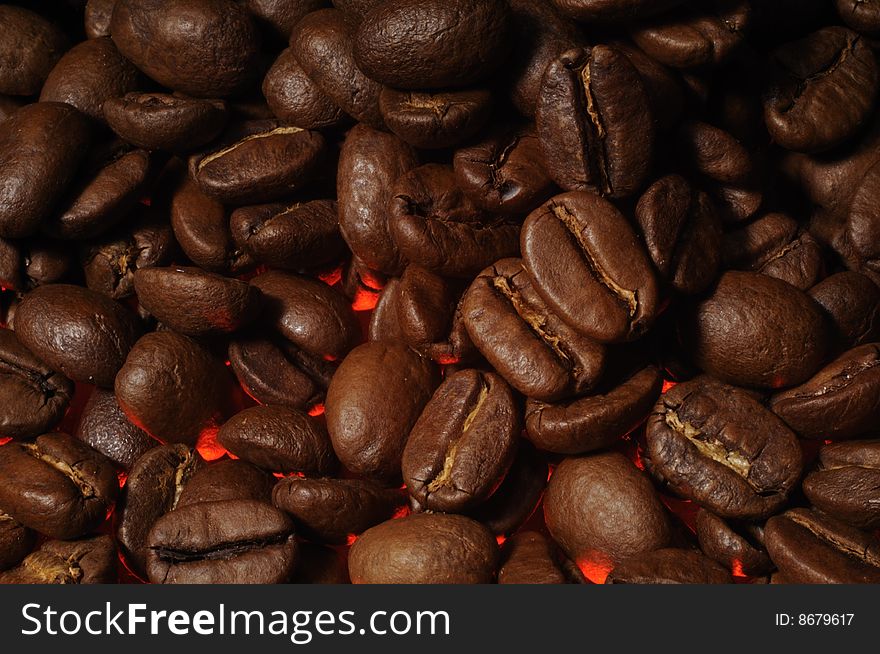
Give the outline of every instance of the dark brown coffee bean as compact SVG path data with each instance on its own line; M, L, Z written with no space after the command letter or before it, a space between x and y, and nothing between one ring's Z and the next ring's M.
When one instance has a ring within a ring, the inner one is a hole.
M58 103L37 103L23 107L0 125L0 178L4 191L0 197L0 238L20 238L33 234L50 214L72 180L90 142L90 131L87 118L73 107Z
M104 388L111 387L118 372L140 332L135 316L124 307L105 296L85 288L63 284L53 284L39 287L25 295L16 313L16 334L23 345L35 353L53 369L76 381L88 382Z
M619 562L629 557L649 552L668 545L672 536L669 520L656 492L650 482L635 466L619 453L605 453L583 457L565 459L556 469L550 479L544 499L544 516L552 537L569 557L582 569L601 569L606 573Z
M771 572L773 565L763 545L763 529L757 525L743 524L734 526L718 516L704 509L700 509L696 516L696 533L701 549L708 557L721 564L738 576L756 577Z
M312 179L323 156L326 142L320 133L295 127L280 126L276 121L253 121L226 135L208 152L193 155L189 160L190 174L204 193L226 204L241 204L269 202L304 188Z
M110 26L112 15L116 0L88 0L85 7L84 14L84 25L87 38L93 39L108 36L110 35Z
M498 584L565 584L567 580L557 561L551 544L540 532L526 531L515 535L505 542L502 551L502 559L498 574Z
M600 45L591 49L581 48L566 51L550 64L545 73L536 111L537 129L548 171L558 185L567 190L588 190L616 198L628 197L637 192L646 180L653 156L654 142L654 123L648 98L640 75L624 54L611 47Z
M361 336L359 324L346 298L336 290L319 281L278 271L269 271L256 276L251 283L263 293L264 302L263 324L271 327L298 347L312 354L332 360L340 359L357 343Z
M246 9L231 0L147 0L117 0L113 13L110 29L114 42L122 54L150 77L164 86L197 97L224 97L243 90L252 80L258 68L259 40L257 29Z
M208 350L188 337L168 331L147 334L135 344L115 380L115 391L118 402L130 420L156 438L165 442L195 443L202 431L216 425L216 420L224 403L224 395L227 391L227 375L222 364L214 358Z
M108 36L84 41L69 50L58 62L49 74L44 84L39 98L41 102L61 102L69 104L96 121L104 122L103 105L106 101L119 97L137 89L139 82L139 71L119 51Z
M310 543L299 543L298 561L290 583L295 584L350 584L347 561L347 552L339 551L339 549Z
M401 343L406 342L398 317L400 280L392 278L387 283L381 293L371 315L368 333L368 340L372 342Z
M379 107L380 84L365 75L355 58L355 28L345 18L344 13L336 9L323 9L309 14L297 24L292 33L290 43L297 61L304 71L333 103L360 122L375 128L383 128L383 122Z
M835 0L837 10L841 18L849 27L860 32L873 35L880 31L880 6L871 0L854 2L850 0Z
M116 471L111 461L95 450L66 434L54 433L41 436L32 443L23 444L14 441L0 448L0 505L6 513L22 524L53 538L62 539L77 538L95 529L103 522L112 506L119 489Z
M855 583L880 583L880 545L874 537L813 510L803 509L794 509L768 520L765 530L766 545L771 558L788 583L802 584Z
M118 576L116 546L111 536L104 535L77 541L67 541L55 540L46 542L35 552L26 557L19 567L0 574L0 584L101 584L116 583Z
M346 544L349 538L360 534L370 528L391 518L395 511L404 504L404 496L398 489L386 489L376 483L364 480L344 479L306 479L293 476L278 480L273 492L273 502L276 507L290 514L300 530L302 536L318 542L339 545Z
M21 291L26 288L23 272L25 265L21 242L0 238L0 286L4 290Z
M542 450L563 454L578 454L609 447L640 424L648 414L659 396L663 381L659 372L654 366L648 366L606 393L582 397L566 403L548 404L530 398L526 405L525 427L528 438Z
M31 551L36 541L36 533L21 524L0 509L0 572L13 568Z
M382 116L388 128L406 142L418 148L431 149L440 149L454 146L470 139L484 126L490 116L492 108L492 96L489 90L481 89L433 93L427 92L401 91L385 87L382 91L379 99Z
M31 96L37 94L50 71L68 47L68 41L60 29L38 14L27 9L14 6L5 5L0 8L0 21L5 27L0 43L0 94Z
M271 503L272 491L276 479L270 474L245 461L236 459L224 459L196 469L178 494L177 507L198 503L239 499L256 500L265 503Z
M677 291L687 294L697 294L707 289L715 279L720 267L721 255L721 224L714 207L706 194L696 190L680 175L669 175L652 184L641 197L636 208L635 216L652 261L662 277Z
M782 508L801 475L802 455L796 435L776 416L765 408L749 392L702 377L695 380L677 385L661 397L648 421L646 435L651 472L675 492L687 499L693 500L722 517L738 519L762 519Z
M880 526L880 454L880 441L872 440L843 443L830 443L820 448L818 470L807 475L803 484L804 493L813 505L825 513L854 526L864 529L874 529Z
M877 95L880 75L876 59L870 47L860 35L842 27L827 27L800 40L784 45L774 52L773 61L777 69L764 103L764 114L768 130L775 141L787 149L804 152L813 152L826 150L850 138L865 124L874 106Z
M439 382L434 365L402 344L367 343L356 348L345 358L334 376L327 393L326 406L327 425L335 452L344 466L351 471L371 478L394 480L400 479L400 463L406 441L415 423Z
M403 477L410 494L429 510L452 512L461 512L485 500L498 486L513 461L521 429L519 408L509 387L498 375L471 370L462 370L446 377L424 409L410 434L403 451L402 466Z
M509 11L506 3L499 0L400 0L377 6L364 17L355 36L354 56L359 66L368 76L387 86L404 89L415 89L469 86L485 78L504 62L511 46Z
M535 289L552 309L573 328L582 333L603 342L633 340L645 332L652 324L658 311L660 299L657 280L646 250L625 218L611 203L592 193L574 192L557 196L530 215L523 227L521 238L523 265L534 280Z
M755 165L748 149L731 135L722 129L706 123L697 121L688 121L679 128L677 136L681 151L679 155L691 168L704 177L720 184L743 184L749 181L755 171Z
M683 549L667 548L637 555L623 561L612 570L605 583L610 584L722 584L733 583L730 574L719 564L698 552Z
M835 341L843 348L858 346L867 343L880 341L880 288L866 276L857 272L845 271L830 276L817 284L808 293L821 307L833 326Z
M293 531L293 523L285 514L270 505L251 500L228 500L188 505L167 513L156 521L148 535L147 573L151 583L174 584L256 584L279 583L287 581L295 568L298 548Z
M81 441L100 452L124 470L129 470L140 457L159 443L130 421L119 406L113 392L95 388L83 410L75 436Z
M76 268L76 260L68 244L57 240L41 239L33 239L22 253L22 260L24 283L23 290L31 289L42 285L64 282L74 275Z
M16 438L31 438L48 431L58 423L64 415L74 391L73 383L65 376L55 372L35 356L19 342L15 332L7 329L0 329L0 436Z
M260 26L275 40L279 42L287 42L295 25L307 14L327 6L327 0L245 0L244 4L250 13L255 16Z
M332 0L333 6L346 13L346 18L357 23L373 8L386 0Z
M620 22L645 17L662 12L682 2L682 0L551 0L563 13L584 22Z
M499 557L498 548L494 537L482 525L464 516L440 514L418 514L395 520L390 520L368 530L355 542L350 551L349 566L352 582L356 584L449 584L490 583L495 578Z
M458 185L478 207L494 213L511 214L523 214L532 211L549 198L555 186L544 166L538 138L532 127L513 130L497 130L487 139L475 145L458 150L454 157L454 169Z
M281 121L305 129L317 129L339 125L345 121L347 115L339 106L335 104L307 74L297 60L293 48L288 48L281 53L264 78L262 91L273 114Z
M698 365L712 376L733 384L763 388L783 388L804 382L822 365L828 346L828 331L818 306L807 295L785 282L758 273L730 271L724 274L711 296L699 304L693 312L683 317L681 342L688 344Z
M803 384L773 396L770 401L770 407L801 436L807 438L844 439L860 435L876 427L880 418L880 342L860 346L846 352L830 363Z
M182 97L161 93L128 93L123 96L109 99L103 103L103 114L110 128L121 138L134 145L152 150L165 150L173 152L186 152L205 145L219 134L227 121L227 111L225 103L219 100L204 100Z
M147 550L147 536L152 526L161 516L175 508L188 481L204 463L200 456L193 450L182 444L156 446L144 454L134 463L130 471L117 508L117 539L128 565L139 575L144 575Z

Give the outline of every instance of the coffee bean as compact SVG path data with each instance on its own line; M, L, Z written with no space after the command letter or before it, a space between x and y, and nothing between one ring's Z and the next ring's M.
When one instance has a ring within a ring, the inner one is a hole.
M747 392L706 378L699 378L693 381L677 385L661 397L648 421L646 439L651 471L675 492L726 518L745 519L761 519L773 514L783 506L799 478L802 470L801 450L796 436L784 423Z
M292 522L286 515L269 505L254 500L228 500L200 503L178 508L159 518L151 529L147 541L147 573L152 583L175 584L246 583L250 584L279 583L287 581L295 568L298 546L294 536Z
M255 500L265 503L271 503L272 490L275 480L272 475L243 460L237 459L223 459L205 466L197 467L180 491L176 506L180 507L198 503L238 499Z
M0 40L0 60L4 61L0 69L0 93L15 95L31 96L37 94L50 71L68 47L68 41L60 29L35 12L15 6L4 5L0 10L0 20L6 27Z
M567 580L557 562L552 546L544 536L537 532L527 531L518 533L505 543L502 552L502 559L498 574L498 584L564 584Z
M24 526L9 515L0 510L0 572L13 568L21 562L32 549L36 541L36 533Z
M373 342L394 343L398 342L406 343L398 317L399 303L399 291L400 283L398 279L391 278L387 283L381 293L371 316L368 332L368 341Z
M119 406L113 392L96 388L92 393L82 412L75 437L100 452L124 470L129 470L140 457L159 443L130 421Z
M395 90L387 87L382 90L379 100L382 116L388 128L406 142L418 148L439 149L450 147L468 140L482 128L490 117L492 106L492 96L489 90L479 89L433 93Z
M730 574L716 562L697 552L683 549L665 548L631 557L617 565L607 578L605 583L610 584L722 584L731 583Z
M420 514L386 522L368 530L355 542L350 551L349 566L352 582L356 584L397 583L445 584L488 583L494 579L499 559L499 553L494 537L478 523L464 516L440 514Z
M824 310L825 315L833 326L835 340L840 347L847 348L880 341L880 288L866 276L856 272L846 271L829 276L810 289L809 294Z
M803 484L804 493L813 505L825 513L854 526L864 529L874 529L880 525L880 512L877 492L880 475L880 442L873 440L844 443L829 443L820 449L818 470L807 475Z
M18 567L0 574L0 584L99 584L116 583L118 574L115 542L108 534L78 541L49 541L43 544L40 549L26 557Z
M880 9L874 3L868 2L859 2L855 3L844 0L835 0L837 11L844 22L853 29L866 34L876 34L880 29Z
M275 40L286 43L289 39L294 26L306 15L327 5L326 0L245 0L244 4L250 13L256 18L259 25Z
M763 545L763 527L750 524L731 524L718 516L704 509L700 509L696 516L696 533L702 551L710 558L731 570L736 574L754 577L766 574L774 568Z
M286 123L305 129L317 129L339 125L345 122L346 114L308 75L299 63L292 48L288 48L281 53L264 78L262 90L268 104L275 116Z
M682 0L551 0L555 5L564 13L578 20L586 22L620 22L645 17L662 12L682 2Z
M85 33L88 38L93 39L108 36L110 35L110 24L116 0L88 0L84 10Z

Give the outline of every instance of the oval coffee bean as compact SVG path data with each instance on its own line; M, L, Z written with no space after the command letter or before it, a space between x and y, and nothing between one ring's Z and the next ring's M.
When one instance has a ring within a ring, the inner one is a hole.
M350 550L349 565L352 582L358 584L456 584L489 583L493 581L497 570L499 554L495 538L482 525L464 516L441 514L419 514L385 522L368 530L355 543Z
M523 226L521 241L524 267L534 280L534 287L550 308L574 329L601 342L628 341L642 335L652 324L658 312L660 300L657 280L647 253L626 218L609 202L594 194L582 192L573 192L557 196L532 213Z
M406 441L412 429L439 382L434 365L402 344L367 343L354 349L342 362L333 378L327 393L326 406L327 425L335 452L344 466L354 473L383 480L396 480L400 478L400 463Z
M264 78L262 89L268 105L276 117L285 123L306 129L317 129L339 125L346 120L346 113L332 101L307 74L300 65L292 48L288 48L281 53Z
M700 509L696 516L696 533L702 551L710 558L730 569L737 575L753 577L763 575L772 571L773 565L763 545L763 528L748 524L738 525L736 529L726 521L705 509Z
M156 438L165 442L193 444L204 430L214 427L224 403L227 375L222 364L204 347L188 337L169 331L149 333L136 342L115 380L115 391L118 402L130 420Z
M619 453L605 453L582 457L565 459L551 476L544 499L544 516L552 537L569 557L594 581L593 576L600 577L621 561L669 545L672 535L669 520L657 494L650 482L636 467Z
M292 476L278 480L273 491L273 505L292 516L302 536L318 542L339 545L346 544L351 537L362 533L371 527L391 518L395 512L404 502L404 495L398 489L387 489L369 480L343 479L309 479Z
M675 386L659 399L648 422L646 436L651 472L678 494L697 503L724 518L753 519L767 518L782 507L799 479L802 469L802 454L796 435L776 416L765 408L748 392L704 377Z
M119 406L113 392L97 388L92 393L82 412L75 436L79 440L100 452L124 470L129 470L140 457L159 443L130 421Z
M852 2L849 0L835 0L836 7L839 15L846 24L853 29L866 34L876 34L880 29L880 6L873 2Z
M712 294L684 316L681 327L681 341L689 347L697 364L710 375L732 384L762 388L784 388L804 382L822 365L828 346L828 330L818 306L806 294L787 283L758 273L730 271L723 275Z
M96 451L66 434L54 433L40 436L32 443L11 442L0 448L0 505L6 513L22 524L52 538L63 539L77 538L95 529L104 521L116 498L119 488L116 471L111 461Z
M206 502L240 499L255 500L265 503L270 503L275 479L272 475L243 460L226 458L198 468L184 485L177 501L177 507Z
M568 582L557 561L551 544L540 532L526 531L517 534L506 541L502 553L502 561L499 569L498 578L498 584L562 584Z
M73 395L74 385L67 377L52 370L19 342L15 332L8 329L0 329L0 437L31 438L47 432L62 419Z
M37 94L50 71L68 47L68 40L60 29L38 14L27 9L14 6L4 5L0 9L0 21L5 27L0 43L0 93L12 95L32 96Z
M270 505L252 500L229 500L188 505L167 513L156 521L149 533L146 569L151 583L174 584L270 584L287 582L296 566L298 546L294 536L293 523L287 516Z
M75 381L88 382L104 388L110 387L139 335L140 328L134 315L127 309L110 298L85 288L63 284L52 284L39 287L25 295L16 313L16 333L21 343L34 352L52 368L63 373Z
M134 276L134 284L140 305L162 323L180 333L192 336L234 332L255 319L262 307L260 294L257 289L246 282L203 271L194 267L153 267L138 270Z
M389 130L411 145L425 149L437 149L448 148L470 139L484 126L490 116L492 108L491 91L481 89L432 93L395 90L387 87L382 90L379 100L382 117Z
M532 399L527 400L525 417L526 435L541 450L562 454L578 454L609 447L638 426L649 413L660 394L663 380L657 368L649 365L606 393L581 397L567 403L549 404Z
M819 450L819 469L807 475L803 484L804 493L812 504L825 513L854 526L868 530L880 527L880 440L827 444Z
M243 90L251 81L259 66L259 39L256 26L245 8L230 0L117 0L112 16L110 29L114 42L124 56L159 84L195 97L224 97Z
M854 347L867 343L880 341L880 288L865 275L850 271L845 271L829 276L810 289L809 294L823 309L833 326L835 339L842 348Z
M665 548L631 557L617 565L609 575L605 583L610 584L724 584L732 582L730 574L716 562L698 552L683 549Z
M36 551L26 557L19 567L0 575L0 584L101 584L116 583L118 578L116 545L108 534L87 539L72 541L47 541Z
M371 316L368 332L368 341L389 343L406 342L399 320L400 292L400 281L394 278L390 278L380 294Z
M519 409L510 389L500 376L490 373L482 373L476 370L462 370L446 377L424 409L410 434L403 451L402 466L403 477L409 492L425 509L438 511L459 512L471 508L485 499L496 489L512 463L521 429Z
M0 509L0 572L7 570L16 566L25 558L32 549L37 539L34 531L27 528Z

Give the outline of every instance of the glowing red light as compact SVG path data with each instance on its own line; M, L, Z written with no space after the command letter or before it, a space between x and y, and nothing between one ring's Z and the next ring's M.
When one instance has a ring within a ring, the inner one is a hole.
M732 573L734 577L747 577L743 571L742 562L736 559L732 560Z
M507 538L505 535L501 534L496 536L496 540L499 546L502 546L505 542Z
M297 472L285 473L276 472L271 474L275 477L281 479L289 477L305 478L305 474L301 472Z
M227 360L225 362L225 366L228 367L232 366L231 365L231 361Z
M588 580L595 584L604 584L613 567L610 561L584 560L576 562L581 571Z
M321 274L318 277L320 280L330 286L336 285L342 278L343 271L341 266L329 272Z
M411 511L409 506L405 504L398 508L392 516L392 519L397 519L406 517L410 515Z
M824 442L825 445L829 445L833 443L833 441L831 440L826 439Z
M10 442L13 439L10 437L0 437L0 446L4 445Z
M662 393L664 394L668 392L669 390L677 385L677 382L666 380L663 383L662 389Z
M123 471L117 472L119 486L122 488L125 486L127 479L127 473Z
M350 547L354 544L357 539L357 535L353 534L348 534L346 541L346 545Z
M217 460L228 454L227 450L217 442L217 435L219 431L219 427L213 426L204 430L200 435L197 441L196 448L199 453L205 460L210 461ZM231 455L230 458L238 458Z
M444 366L449 365L453 365L459 363L460 359L461 358L449 355L447 356L441 356L437 358L437 363Z
M378 301L379 294L373 291L362 288L359 288L352 303L352 307L354 311L370 311L374 309Z
M324 414L325 410L325 407L323 403L318 403L311 407L308 412L308 415L315 417Z

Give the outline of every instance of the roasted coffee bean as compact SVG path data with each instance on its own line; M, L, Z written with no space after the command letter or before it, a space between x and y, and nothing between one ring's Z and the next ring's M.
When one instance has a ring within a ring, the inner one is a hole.
M853 583L880 583L880 545L874 537L814 510L804 509L794 509L768 520L765 530L765 541L770 557L788 583L802 584Z
M117 508L117 540L127 563L137 574L144 575L147 550L147 536L152 526L161 516L175 508L188 481L204 463L200 456L193 450L182 444L156 446L140 457L131 468Z
M540 532L526 531L517 534L505 542L502 552L502 559L498 574L498 584L565 584L567 580L557 561L551 544Z
M262 307L260 292L248 283L191 267L151 267L137 270L134 276L134 286L141 306L165 325L183 334L197 336L209 334L234 332L255 319Z
M290 583L295 584L351 584L347 563L347 553L338 549L306 542L299 544L298 553L298 561L292 577Z
M287 581L295 568L298 548L293 531L293 523L285 514L269 505L253 500L229 500L194 504L176 509L159 518L151 529L147 541L147 574L152 583L175 584L244 584L281 583Z
M190 174L204 193L224 203L239 204L269 202L304 188L312 179L323 156L326 144L323 136L317 132L279 125L277 121L252 121L229 133L207 152L194 155L189 159Z
M26 288L23 272L25 266L21 242L0 238L0 285L5 290L20 291Z
M114 97L103 102L103 115L111 129L120 137L134 145L152 150L166 150L172 152L186 152L205 145L217 136L226 124L227 110L225 103L219 100L203 100L160 93L128 93L121 97Z
M402 91L385 87L382 91L379 99L382 116L388 128L406 142L418 148L433 149L447 148L469 140L484 126L490 116L492 108L492 96L490 91L483 89L456 91L446 91L437 93Z
M557 184L568 191L588 190L616 198L628 197L637 192L646 180L652 162L655 136L653 116L641 76L625 55L611 47L600 45L591 49L581 48L566 51L549 65L544 76L536 113L537 129L548 171Z
M857 272L845 271L830 276L817 284L809 291L810 296L824 309L824 313L833 326L833 336L840 347L845 348L862 345L867 343L880 341L880 288L868 277Z
M636 27L631 33L632 38L643 51L661 63L678 68L692 68L722 64L732 57L743 44L751 19L751 4L743 0L710 0L694 4L686 5L682 10L670 12Z
M825 513L854 526L864 529L874 529L880 526L880 497L877 492L880 487L880 441L872 440L843 443L830 443L820 448L818 470L807 475L803 484L804 493L813 505Z
M729 383L762 388L784 388L806 381L823 363L828 346L828 330L818 305L804 293L785 282L757 273L731 271L724 274L711 295L682 317L681 342L687 344L696 363L707 373Z
M0 238L19 238L32 235L50 214L71 182L90 142L90 130L87 117L69 105L45 102L22 107L0 125L0 179L3 189L0 199Z
M749 150L730 134L722 129L706 123L697 121L688 121L682 125L677 134L678 143L681 147L680 157L688 166L707 179L722 184L742 184L747 182L755 172L755 164Z
M103 37L110 35L110 24L116 0L88 0L84 10L84 25L86 36L91 39Z
M19 342L15 332L7 329L0 329L0 437L31 438L47 432L61 420L73 395L74 387L72 382L62 374L53 371Z
M130 421L119 406L113 392L101 389L95 389L84 407L75 436L81 441L100 452L124 470L129 470L139 458L159 443Z
M24 290L47 284L52 284L66 281L73 276L76 266L76 260L68 244L56 240L42 239L34 239L29 242L29 247L22 253L23 257L22 263L24 270Z
M384 2L386 0L332 0L333 6L345 12L347 19L357 22L373 8Z
M527 401L525 419L526 433L529 439L542 450L562 454L580 454L609 447L638 426L649 413L660 394L663 380L657 368L649 365L606 393L581 397L565 403L550 404L531 399Z
M551 476L544 499L544 516L552 537L569 557L593 580L591 575L601 576L622 560L666 546L671 542L672 530L668 517L651 482L620 453L604 453L583 457L565 459Z
M77 541L49 541L43 544L40 549L26 557L18 567L0 574L0 584L99 584L116 583L118 577L116 547L111 535L103 535Z
M116 375L141 332L135 316L129 310L105 296L85 288L64 284L52 284L39 287L25 295L16 313L16 334L22 343L53 369L76 381L87 382L105 388L112 387Z
M407 172L392 186L388 210L389 229L394 241L403 257L441 275L456 277L469 277L499 259L517 255L519 251L519 226L503 217L488 215L476 207L457 185L452 167L439 164L428 164Z
M256 261L276 269L289 270L302 270L322 266L338 261L343 249L343 242L340 236L337 202L329 200L317 200L309 202L286 205L272 204L241 208L232 213L230 227L237 243L251 254Z
M722 517L738 519L761 519L773 514L783 506L800 477L802 466L801 450L796 436L779 418L769 411L750 393L704 377L675 386L661 397L648 421L646 435L651 472L678 494L697 503Z
M539 141L533 127L497 130L488 139L457 151L454 157L454 169L458 185L478 207L494 213L509 214L524 214L532 211L549 198L553 191L554 185L543 164Z
M349 566L352 582L356 584L446 584L489 583L494 580L499 560L498 546L492 534L477 522L463 516L440 514L418 514L395 520L390 520L368 530L355 542L350 551Z
M249 408L235 415L222 426L218 434L218 442L235 455L264 469L285 473L297 472L312 476L322 476L332 474L338 466L326 429L320 421L294 409L280 406L259 406Z
M197 503L238 499L255 500L266 503L271 503L272 491L275 480L272 475L243 460L233 459L223 459L205 466L198 467L187 481L179 495L176 506L184 506Z
M649 187L639 200L635 212L635 216L650 257L662 278L668 281L675 290L687 294L697 294L707 289L716 278L721 263L721 224L712 202L706 194L696 190L680 175L670 175L662 178Z
M631 557L623 561L612 570L604 583L611 584L724 584L732 582L730 574L716 562L698 552L683 549L665 548Z
M139 84L139 71L119 51L108 36L84 41L69 50L58 62L49 74L44 84L39 98L41 102L63 102L76 108L96 121L103 122L104 118L102 107L105 102L135 90Z
M754 577L769 573L774 568L763 545L763 527L746 523L734 525L704 509L700 509L696 516L696 533L702 551L710 558L726 567L736 575Z
M319 281L278 271L269 271L256 276L251 283L263 293L264 302L263 324L271 327L298 347L312 354L334 360L342 358L360 339L360 329L353 311L344 296L336 290Z
M406 441L412 429L439 382L434 365L402 344L368 343L354 349L342 362L333 378L327 393L326 404L327 425L335 452L344 466L354 473L382 480L400 480L400 463Z
M63 539L77 538L97 528L104 520L112 507L119 489L116 471L111 461L95 450L66 434L54 433L41 436L32 443L11 442L0 448L0 505L6 513L22 524L52 538Z
M775 141L787 149L803 152L815 152L829 149L852 137L866 122L874 107L880 82L880 71L871 47L859 34L842 27L827 27L800 40L782 46L772 54L776 70L764 103L764 114L768 130Z
M5 5L0 8L0 22L5 26L0 44L0 93L14 95L31 96L37 94L50 71L68 47L68 42L62 31L38 14L27 9L14 6Z
M462 310L465 324L474 344L509 384L527 396L549 402L585 392L594 387L600 379L605 364L605 347L576 333L556 316L540 298L531 279L518 259L506 259L483 271L473 283L463 299Z
M368 341L373 342L382 342L387 343L406 342L402 330L398 316L400 281L392 278L387 283L380 294L371 316L368 331Z
M611 204L597 195L583 192L574 192L557 196L532 213L524 224L521 237L523 265L533 279L535 289L551 309L575 330L602 342L633 340L647 331L655 319L660 303L658 283L646 250L623 215Z
M250 13L256 17L259 24L272 38L280 43L287 43L295 25L307 14L327 6L327 0L245 0L244 4Z
M774 395L770 401L770 407L801 436L807 438L844 439L860 435L876 427L880 418L880 342L860 346L846 352L830 363L802 385Z
M227 391L227 375L221 362L217 361L206 348L188 337L169 331L148 333L136 342L115 380L115 391L118 402L130 420L156 438L165 442L195 443L201 432L214 426L224 404L224 396Z
M340 125L346 120L346 114L308 75L297 60L293 48L288 48L282 52L269 70L263 82L262 91L273 114L281 121L305 129L317 129Z
M279 480L273 491L273 504L292 516L302 536L318 542L339 545L345 544L349 539L390 518L404 503L404 496L398 489L386 489L376 483L365 480L343 479L310 479L293 476Z
M232 370L247 393L260 403L285 406L297 409L307 409L322 401L336 368L336 363L326 361L323 357L310 354L283 339L275 340L258 336L249 336L230 343L228 355Z
M628 41L622 40L613 40L609 44L624 54L641 76L657 127L658 134L669 133L678 125L685 110L685 92L681 77L672 70L661 64Z
M837 11L844 22L853 29L866 34L876 34L880 29L880 7L875 3L869 0L867 1L853 2L850 0L835 0Z
M110 29L114 42L122 54L147 75L164 86L197 97L224 97L243 90L252 80L258 67L259 41L257 28L246 9L230 0L117 0L112 16Z
M500 376L475 370L462 370L446 377L424 409L410 434L403 451L402 466L403 477L409 491L427 510L461 512L483 501L497 488L512 462L521 430L519 408L510 389Z
M682 2L682 0L551 0L564 13L583 22L620 22L645 17L662 12Z
M32 530L25 527L0 509L0 572L13 568L31 551L36 541L36 533Z
M510 18L508 5L500 0L398 0L379 5L365 15L355 35L354 56L359 67L371 78L392 88L409 89L466 87L486 78L505 61L511 46Z

